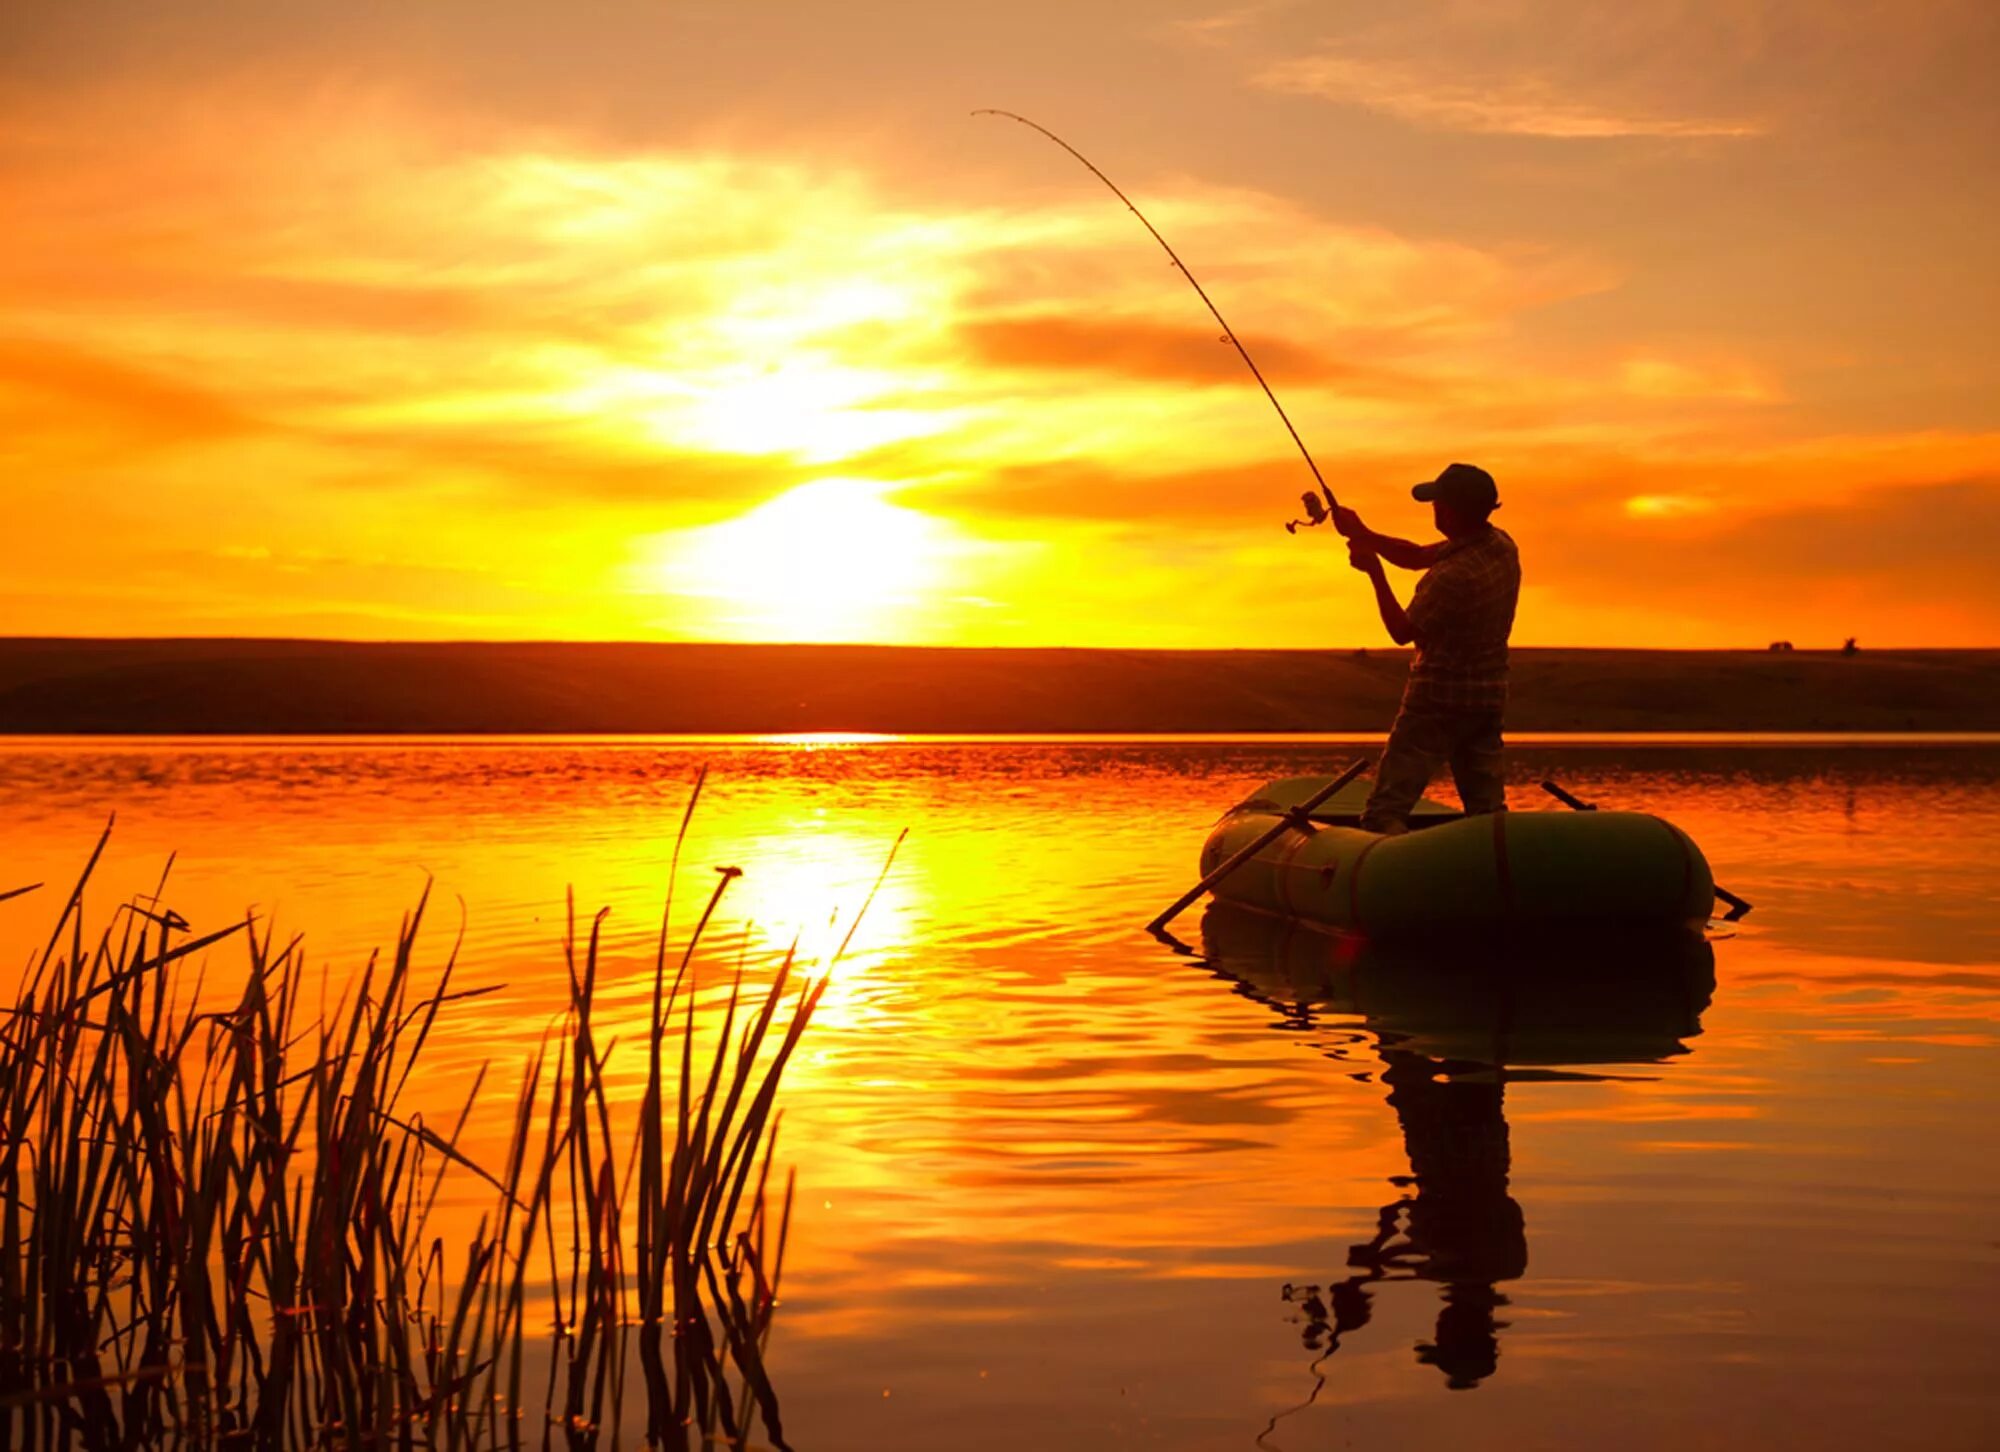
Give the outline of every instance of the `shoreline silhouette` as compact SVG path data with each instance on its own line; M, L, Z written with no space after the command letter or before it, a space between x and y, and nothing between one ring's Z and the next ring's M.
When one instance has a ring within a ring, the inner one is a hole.
M839 731L910 733L1380 732L1402 690L1409 652L1395 649L1173 650L566 642L372 642L226 638L132 639L0 638L0 734L641 734ZM1517 647L1508 724L1515 731L2000 732L2000 649L1839 649L1647 651Z

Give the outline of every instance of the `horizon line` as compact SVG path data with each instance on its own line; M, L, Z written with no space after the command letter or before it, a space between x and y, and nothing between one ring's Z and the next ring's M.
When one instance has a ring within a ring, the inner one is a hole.
M1374 643L1340 643L1317 646L1267 645L1196 646L1087 644L958 645L878 641L643 639L607 637L380 637L234 634L108 635L0 634L0 646L19 644L79 645L242 644L377 647L590 647L850 650L972 653L1095 652L1130 654L1331 653L1409 654L1412 647ZM1844 645L1797 645L1787 641L1781 649L1776 644L1679 646L1555 644L1510 644L1509 652L1586 652L1665 655L1726 654L1843 654ZM1941 645L1897 643L1857 645L1856 654L1912 653L1967 654L2000 651L2000 641L1976 645Z

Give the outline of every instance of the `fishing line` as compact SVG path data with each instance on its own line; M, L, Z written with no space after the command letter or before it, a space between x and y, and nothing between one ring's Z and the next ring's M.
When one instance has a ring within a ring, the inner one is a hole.
M1012 112L996 108L980 108L973 115L993 115L1011 119L1041 134L1067 152L1107 186L1132 213L1166 252L1174 265L1194 289L1223 330L1223 339L1234 347L1278 414L1330 507L1338 507L1332 492L1295 427L1252 357L1202 286L1171 246L1130 198L1100 169L1067 141L1036 122Z

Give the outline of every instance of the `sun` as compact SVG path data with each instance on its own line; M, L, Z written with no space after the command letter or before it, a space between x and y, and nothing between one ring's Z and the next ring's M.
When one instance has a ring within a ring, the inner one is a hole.
M834 643L905 638L911 633L903 622L926 603L943 576L950 534L940 520L886 500L887 483L862 478L828 477L800 485L731 520L661 538L650 572L653 587L702 600L711 612L703 633L720 638Z

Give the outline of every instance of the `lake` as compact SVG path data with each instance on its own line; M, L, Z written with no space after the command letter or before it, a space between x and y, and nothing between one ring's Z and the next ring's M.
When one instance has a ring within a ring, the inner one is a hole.
M1368 745L1334 740L17 740L0 745L4 881L51 886L0 905L0 947L16 965L36 947L109 814L118 820L91 897L98 910L154 886L175 853L165 898L200 931L252 912L293 933L339 985L433 882L421 956L441 965L463 923L463 983L500 988L441 1021L423 1089L447 1109L488 1060L510 1080L562 1008L568 890L582 920L606 905L603 1001L613 1011L644 1002L678 823L697 770L710 771L682 856L672 934L681 941L724 865L739 866L703 961L764 975L793 940L812 958L853 937L784 1083L781 1153L799 1187L771 1366L791 1443L802 1449L1399 1447L1986 1448L2000 1425L2000 1054L2000 741L1525 741L1509 763L1516 809L1555 808L1532 784L1549 776L1588 800L1667 815L1704 846L1719 882L1756 904L1744 922L1664 946L1580 945L1558 966L1490 950L1391 955L1269 920L1191 909L1177 951L1139 926L1187 885L1211 820L1267 778L1330 770ZM240 949L211 950L210 992L241 978ZM858 928L852 919L905 827L909 832Z

